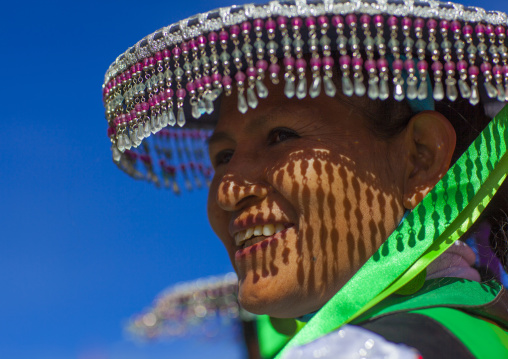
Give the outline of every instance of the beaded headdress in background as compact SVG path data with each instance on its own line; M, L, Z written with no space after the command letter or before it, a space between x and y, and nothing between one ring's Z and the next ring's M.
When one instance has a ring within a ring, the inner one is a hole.
M153 340L194 335L204 335L208 337L219 335L218 326L233 326L242 321L249 321L254 320L256 316L241 308L238 303L237 296L238 278L233 272L228 274L216 277L202 278L194 281L178 284L167 289L156 298L152 306L141 313L135 315L128 324L126 329L137 338L144 340Z
M189 189L207 184L212 174L206 151L206 141L215 123L217 99L236 90L238 99L238 110L242 113L261 104L259 100L269 96L265 81L279 82L288 98L318 97L321 93L335 97L338 82L345 96L367 96L371 99L387 100L392 95L396 100L425 103L447 99L452 102L462 98L474 105L489 101L505 102L508 98L508 51L506 43L508 17L503 13L438 1L362 0L295 0L227 7L197 15L161 29L143 39L117 58L105 75L103 93L114 162L131 176L171 188L178 193L183 185Z

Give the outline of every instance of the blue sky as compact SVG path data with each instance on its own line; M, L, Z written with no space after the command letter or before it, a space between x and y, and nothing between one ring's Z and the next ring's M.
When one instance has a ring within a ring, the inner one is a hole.
M188 358L215 357L240 358L241 352L230 336L218 341L187 340L155 345L138 345L125 338L121 328L128 318L150 304L154 297L165 288L178 282L232 271L225 252L206 222L205 191L195 192L178 197L150 185L132 180L114 166L111 160L101 95L102 76L115 57L147 34L185 17L231 3L222 1L163 2L115 1L48 1L13 2L3 5L0 17L1 63L0 169L0 358L152 359L182 356ZM508 3L499 1L481 1L483 8L508 11Z

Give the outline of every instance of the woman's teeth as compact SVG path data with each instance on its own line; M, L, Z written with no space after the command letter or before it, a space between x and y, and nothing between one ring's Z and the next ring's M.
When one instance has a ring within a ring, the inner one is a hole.
M273 224L260 225L246 229L235 234L235 242L238 247L243 243L249 239L253 237L263 236L268 237L280 232L284 230L285 226L281 223Z

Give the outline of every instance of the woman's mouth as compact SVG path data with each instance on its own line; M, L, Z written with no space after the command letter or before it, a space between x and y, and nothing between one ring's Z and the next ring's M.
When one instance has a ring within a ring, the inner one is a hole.
M268 239L273 236L279 233L292 226L292 224L287 224L278 223L274 224L270 224L260 225L254 226L236 233L234 237L236 246L242 249L249 247L262 241Z

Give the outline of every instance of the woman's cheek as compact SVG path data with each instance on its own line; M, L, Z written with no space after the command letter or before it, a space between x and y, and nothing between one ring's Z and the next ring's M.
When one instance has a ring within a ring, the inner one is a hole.
M233 247L233 243L230 237L228 227L229 220L225 211L220 208L217 202L217 198L218 182L217 178L213 178L208 195L207 208L208 220L213 230L217 236L221 241L230 255L231 257L231 251Z

